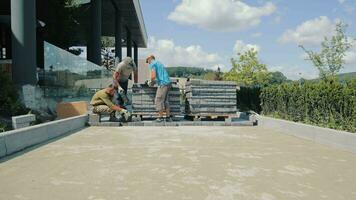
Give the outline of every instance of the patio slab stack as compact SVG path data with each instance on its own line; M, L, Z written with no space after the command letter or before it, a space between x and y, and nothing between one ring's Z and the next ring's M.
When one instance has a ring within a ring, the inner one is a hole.
M185 107L187 115L196 116L228 116L236 114L237 110L236 103L236 83L227 81L217 81L195 80L187 81L185 90L186 96L186 105Z
M154 103L157 89L157 87L150 87L146 85L140 84L135 84L132 88L132 104L133 114L136 115L146 117L157 117L157 111ZM181 115L180 90L178 86L179 85L173 84L171 89L169 93L169 98L171 113L173 115Z

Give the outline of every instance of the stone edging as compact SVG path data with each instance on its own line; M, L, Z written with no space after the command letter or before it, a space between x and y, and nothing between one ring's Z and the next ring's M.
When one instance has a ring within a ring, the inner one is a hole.
M42 124L16 130L8 131L9 132L0 133L0 158L20 151L24 149L47 141L63 135L72 131L82 128L86 125L88 119L88 115L83 115L74 117Z
M351 152L356 153L356 134L348 132L319 127L305 124L268 117L262 116L258 116L258 126L274 129L274 130L301 138L313 141L313 142L330 146L336 148Z

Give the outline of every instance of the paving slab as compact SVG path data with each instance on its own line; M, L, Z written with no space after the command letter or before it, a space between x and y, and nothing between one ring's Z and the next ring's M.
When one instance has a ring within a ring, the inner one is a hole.
M74 134L18 156L0 160L0 199L34 199L38 200L81 199L145 199L160 200L190 199L223 200L241 199L251 200L300 199L313 200L317 199L344 200L356 199L356 174L354 168L356 161L355 154L342 151L260 127L96 127L90 127Z

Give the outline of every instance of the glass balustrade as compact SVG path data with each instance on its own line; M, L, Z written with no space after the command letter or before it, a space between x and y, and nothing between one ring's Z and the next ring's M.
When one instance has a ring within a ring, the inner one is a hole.
M90 62L83 58L70 53L47 42L44 42L44 69L40 70L38 74L40 84L44 89L45 97L52 98L59 102L67 102L83 100L88 101L96 91L105 87L112 82L112 72L103 67Z

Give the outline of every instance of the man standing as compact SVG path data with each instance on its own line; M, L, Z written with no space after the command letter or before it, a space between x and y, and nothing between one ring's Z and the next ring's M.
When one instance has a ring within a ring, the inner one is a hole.
M118 94L117 92L118 98L118 105L122 106L126 103L128 102L127 94L128 86L128 80L130 76L137 68L132 58L128 57L125 57L117 66L115 71L113 75L113 85L118 88Z
M156 108L159 113L159 116L156 121L159 122L165 121L164 120L163 116L165 111L166 115L166 121L170 122L172 121L172 117L170 114L169 96L169 92L171 88L171 81L167 71L164 65L158 61L155 60L155 55L151 55L147 57L146 61L149 65L151 73L151 76L149 85L155 81L157 82L158 86L155 99Z
M103 114L110 114L110 121L113 122L119 122L122 121L115 117L117 116L116 115L116 111L121 114L125 121L129 121L130 115L127 110L115 105L112 100L116 91L115 87L111 85L108 86L108 87L97 92L96 93L92 98L91 102L90 103L93 107L93 112L100 115Z

